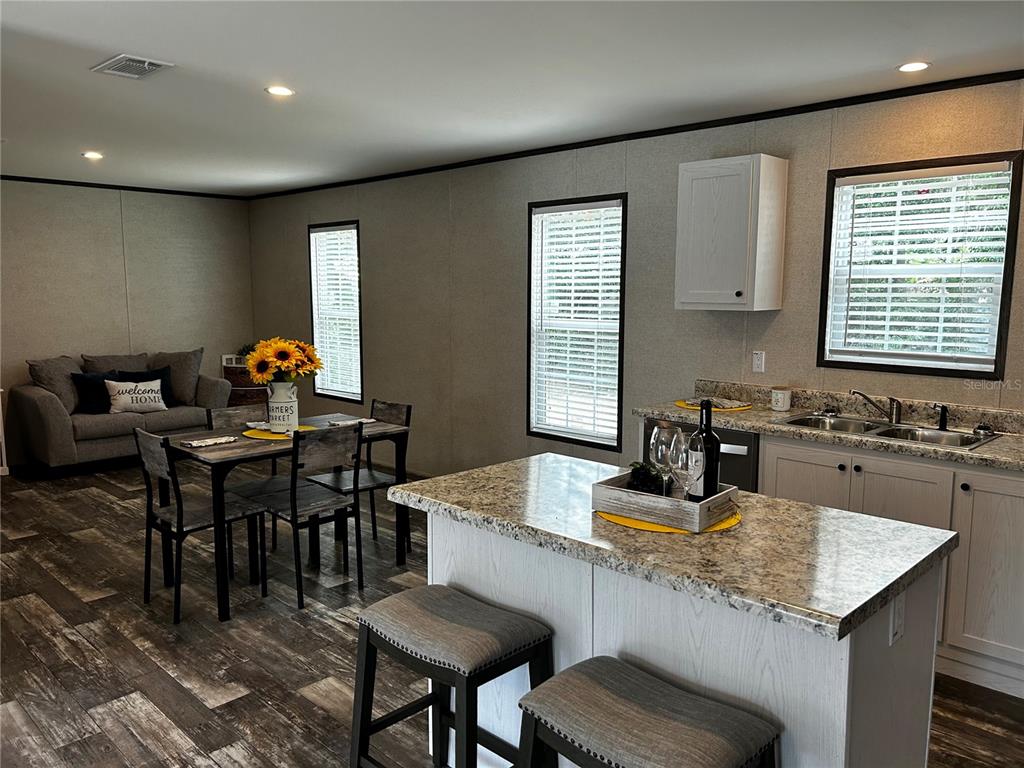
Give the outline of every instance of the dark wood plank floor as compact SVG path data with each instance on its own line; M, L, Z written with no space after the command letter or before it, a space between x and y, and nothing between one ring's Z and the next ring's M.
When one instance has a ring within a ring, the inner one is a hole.
M183 623L172 626L170 592L157 586L148 607L141 600L143 522L141 477L135 468L29 483L4 477L0 526L0 758L5 768L20 766L317 766L347 764L356 628L354 616L365 605L425 580L425 534L422 519L414 512L414 550L405 569L393 567L394 510L380 497L381 540L371 542L366 524L366 588L361 595L340 567L340 554L329 530L322 537L322 565L319 571L304 570L307 609L295 609L289 527L281 525L279 549L270 556L270 598L263 599L244 577L244 541L236 541L239 578L232 585L233 621L221 624L215 616L211 538L207 534L185 542ZM942 676L937 681L930 766L944 767L1024 766L1024 702ZM428 766L424 714L373 738L376 757L394 766ZM426 682L384 659L377 688L379 709L390 708L426 691ZM183 480L197 490L206 486L203 470L182 465Z

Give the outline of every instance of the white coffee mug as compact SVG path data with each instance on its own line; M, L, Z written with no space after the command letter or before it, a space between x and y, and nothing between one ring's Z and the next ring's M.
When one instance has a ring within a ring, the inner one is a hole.
M771 391L771 408L775 411L788 411L791 407L791 391L789 388L777 387L773 387Z

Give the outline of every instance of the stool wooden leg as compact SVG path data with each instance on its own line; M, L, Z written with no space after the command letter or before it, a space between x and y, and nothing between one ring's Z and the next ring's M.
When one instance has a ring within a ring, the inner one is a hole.
M432 690L438 695L438 701L434 703L431 709L432 747L433 768L447 768L448 764L450 736L450 727L444 722L450 713L451 701L451 687L432 680Z
M552 642L550 639L538 646L536 655L530 660L529 665L530 687L535 688L553 676L554 672L553 667L553 651Z
M259 534L258 538L260 579L261 589L261 596L268 597L267 568L266 543L265 526L265 513L259 514ZM275 519L271 516L271 520Z
M369 631L365 625L360 625L358 641L356 679L353 702L353 718L350 760L350 767L359 768L362 758L368 755L374 691L377 654L377 649L369 642Z
M455 764L456 768L476 768L477 762L477 688L464 678L455 685L455 717L456 745Z
M520 740L518 749L519 755L515 768L539 768L541 764L537 757L544 751L536 736L536 721L534 717L524 711L522 714Z

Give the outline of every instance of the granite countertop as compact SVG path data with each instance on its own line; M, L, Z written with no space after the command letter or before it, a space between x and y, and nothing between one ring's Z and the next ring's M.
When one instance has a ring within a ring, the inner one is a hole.
M550 453L393 487L387 492L390 500L641 579L830 638L841 639L956 548L958 533L745 492L739 495L742 523L728 531L692 536L645 532L610 523L592 513L591 484L623 471L614 466Z
M732 413L714 413L713 424L723 428L740 430L781 437L941 460L971 465L1024 472L1024 434L1001 434L996 439L969 450L877 437L861 434L822 430L785 424L780 422L809 410L795 408L787 412L778 412L762 405L754 405L750 410ZM675 421L697 425L699 411L680 408L672 402L633 408L633 415Z

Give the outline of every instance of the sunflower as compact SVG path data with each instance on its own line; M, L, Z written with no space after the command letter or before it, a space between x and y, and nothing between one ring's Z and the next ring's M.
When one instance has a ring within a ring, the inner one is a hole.
M268 345L266 353L266 357L273 360L280 371L286 372L294 370L298 364L302 361L303 355L294 343L281 339L271 340Z
M274 360L260 354L259 350L255 350L247 356L246 361L251 380L257 384L267 384L272 380L275 372Z
M307 375L321 369L323 367L314 346L298 340L293 340L292 343L299 351L302 358L296 366L295 371L301 375Z

